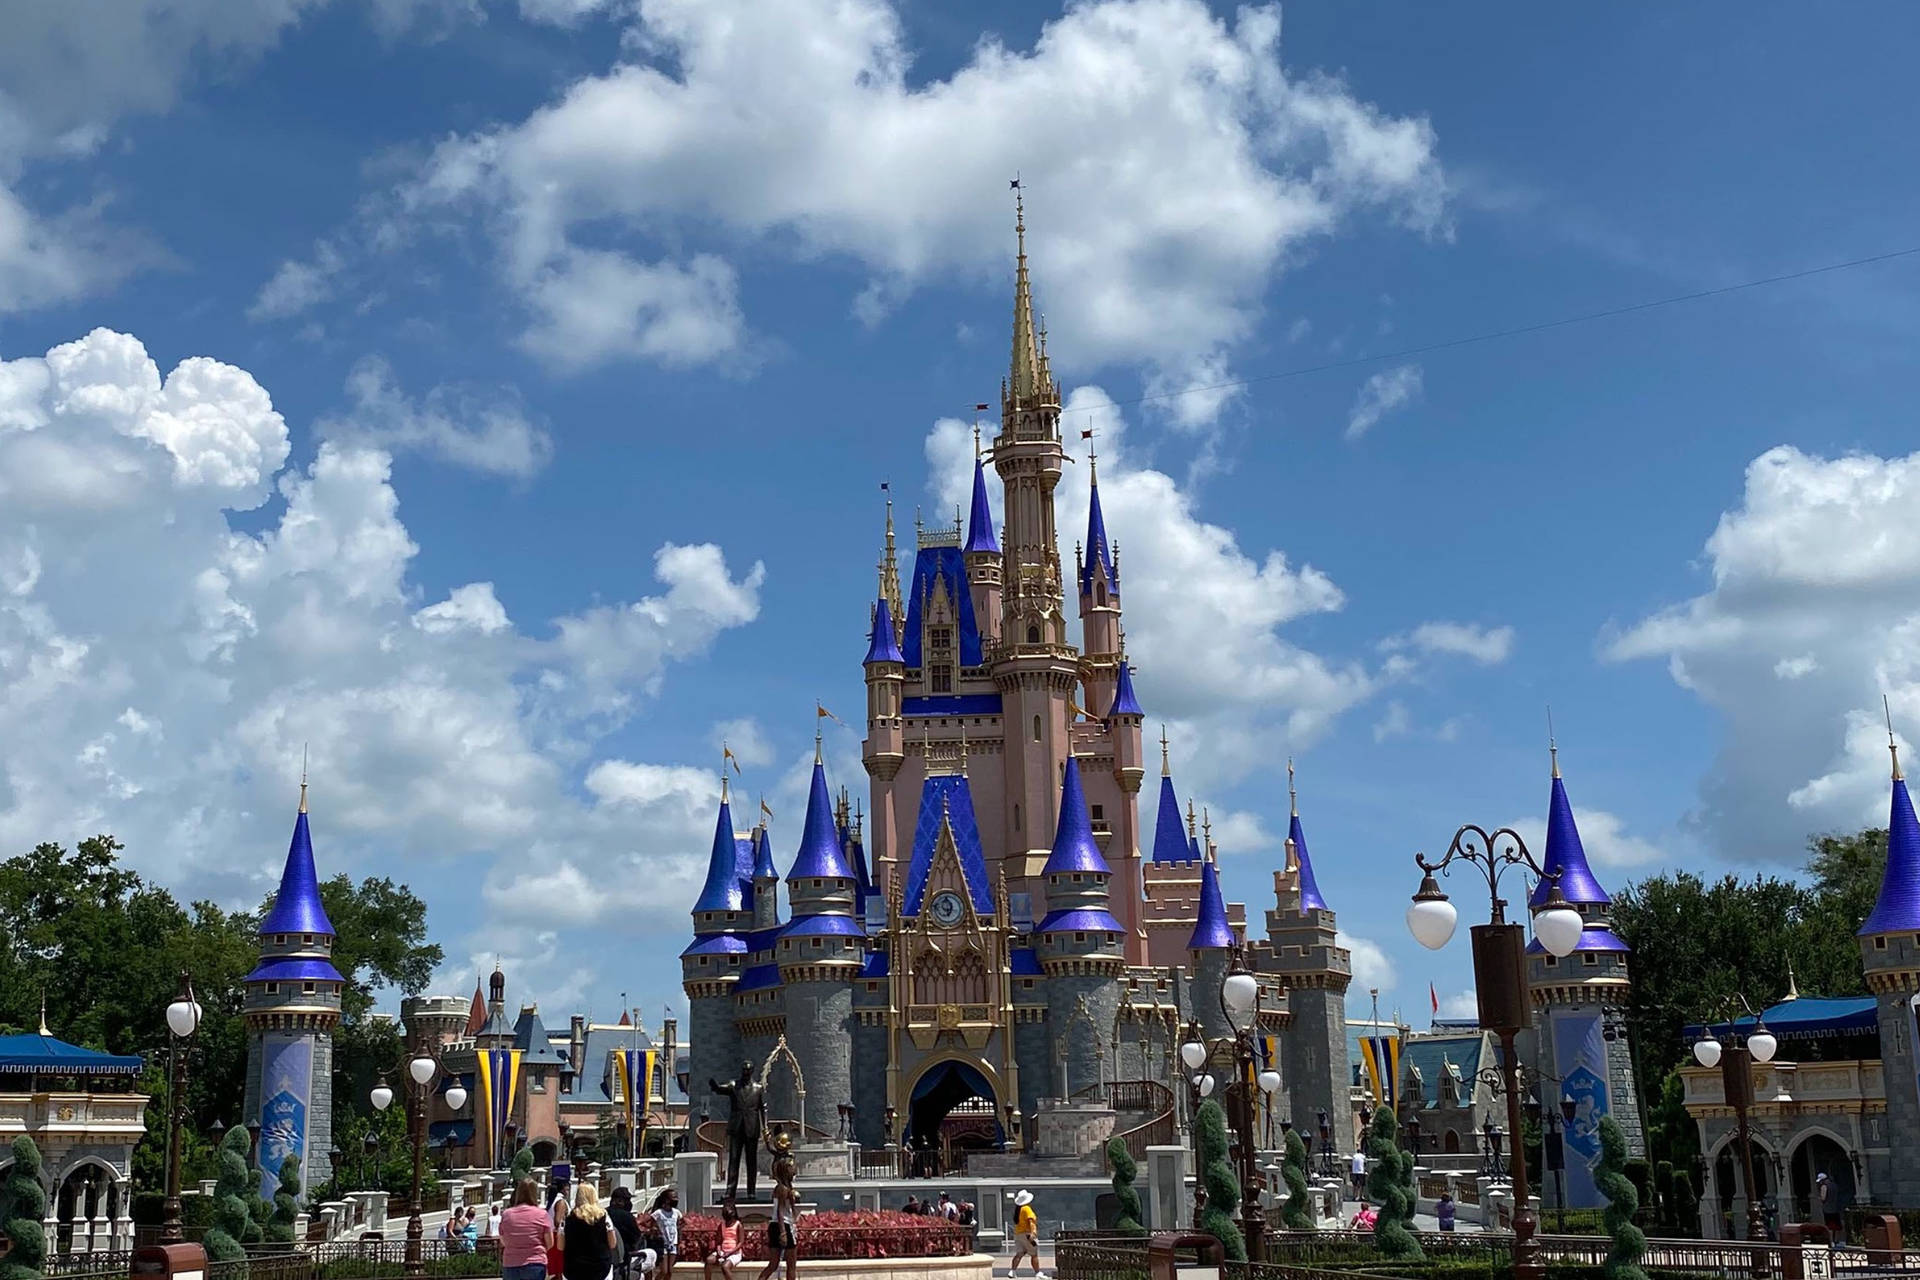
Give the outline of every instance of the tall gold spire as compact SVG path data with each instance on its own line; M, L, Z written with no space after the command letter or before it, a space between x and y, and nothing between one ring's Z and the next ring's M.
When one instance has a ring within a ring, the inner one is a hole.
M1897 781L1904 780L1898 756L1898 748L1891 719L1890 704L1887 696L1883 694L1883 709L1886 719L1889 741L1889 748L1892 760L1892 780Z
M1033 312L1030 279L1024 237L1025 233L1023 195L1017 177L1013 184L1016 190L1016 226L1017 244L1016 289L1009 394L1014 406L1030 405L1041 399L1048 382Z
M1547 709L1549 735L1549 744L1551 767L1551 777L1557 779L1561 776L1558 766L1557 757L1557 743L1555 737L1550 705Z
M299 814L308 812L307 799L308 780L307 757L307 746L303 742L303 753L298 810Z
M897 645L903 634L904 623L893 518L893 502L888 484L883 482L882 488L887 492L884 546L880 569L880 592L888 602L894 631L894 640Z
M1165 726L1163 722L1160 738L1160 743L1162 750L1162 770L1163 776L1170 776L1169 742Z

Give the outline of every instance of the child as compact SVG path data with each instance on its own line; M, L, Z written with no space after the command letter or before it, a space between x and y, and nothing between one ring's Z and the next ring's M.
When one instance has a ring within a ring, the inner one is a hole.
M742 1259L742 1226L734 1199L729 1196L722 1205L720 1231L715 1249L707 1255L703 1270L704 1280L712 1280L713 1269L717 1264L725 1280L735 1280L735 1271Z

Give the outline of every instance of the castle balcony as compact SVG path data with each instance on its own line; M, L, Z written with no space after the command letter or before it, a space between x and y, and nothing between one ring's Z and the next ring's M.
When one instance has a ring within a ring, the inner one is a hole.
M1862 1110L1883 1111L1887 1100L1883 1063L1877 1059L1753 1064L1754 1116L1779 1117L1818 1111L1848 1113ZM1681 1070L1686 1108L1693 1117L1732 1115L1732 1109L1726 1102L1721 1068L1686 1067Z
M907 1034L917 1050L930 1051L944 1034L955 1034L968 1049L978 1051L986 1046L994 1032L1000 1029L997 1007L989 1004L908 1004L905 1009Z
M135 1142L145 1133L144 1114L148 1097L138 1093L55 1092L27 1093L0 1092L0 1141L10 1141L15 1135L69 1135L75 1140L111 1136Z

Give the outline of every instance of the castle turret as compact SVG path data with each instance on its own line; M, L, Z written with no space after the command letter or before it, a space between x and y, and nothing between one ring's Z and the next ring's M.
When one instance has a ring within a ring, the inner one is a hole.
M825 1116L833 1106L853 1102L851 1088L853 1021L852 990L864 957L865 931L856 915L857 881L833 819L833 809L817 737L815 759L800 844L786 878L792 918L781 930L774 951L785 996L787 1042L798 1062L815 1116ZM776 1107L786 1083L777 1072L768 1084L772 1115L795 1114Z
M1867 985L1876 998L1887 1102L1886 1131L1892 1135L1920 1134L1920 1092L1915 1085L1920 1053L1915 1036L1920 1027L1920 827L1889 729L1892 775L1886 866L1875 906L1858 932ZM1892 1187L1881 1187L1875 1174L1876 1196L1894 1204L1920 1204L1920 1147L1910 1141L1890 1141Z
M1090 481L1087 538L1083 552L1076 551L1079 612L1083 631L1083 673L1088 709L1097 715L1107 715L1113 703L1122 662L1121 611L1116 555L1105 524L1097 478L1097 459L1090 451L1088 460Z
M1048 1019L1056 1061L1062 1063L1067 1095L1097 1082L1119 1000L1120 979L1124 968L1124 925L1110 912L1110 871L1095 841L1077 759L1069 756L1065 766L1055 838L1043 873L1048 911L1034 931L1035 950L1047 982Z
M273 904L259 925L260 962L244 981L243 1009L248 1033L248 1062L244 1114L261 1125L258 1157L263 1195L271 1198L285 1160L297 1158L302 1186L317 1186L330 1179L329 1153L332 1148L332 1035L339 1021L344 980L331 961L335 933L323 905L311 842L304 777L293 835Z
M991 649L1000 639L1002 601L1001 578L1003 566L1001 545L995 535L980 447L979 430L975 428L975 461L970 509L963 552L975 616L979 623L983 640Z
M872 789L874 808L873 820L879 861L872 869L876 888L884 895L890 891L894 876L892 851L899 847L900 838L892 784L905 759L903 707L905 665L895 626L895 615L884 584L872 610L869 647L863 664L867 691L867 734L862 747L863 766L876 785Z
M726 1079L736 1074L742 1053L734 1021L733 996L749 948L744 934L753 926L753 888L740 875L740 850L730 810L727 779L723 770L721 796L705 882L693 908L694 940L682 953L683 989L688 998L692 1036L689 1080L703 1082L710 1076Z
M1528 983L1544 1072L1560 1080L1559 1096L1574 1098L1582 1115L1611 1115L1624 1131L1630 1156L1644 1154L1644 1134L1628 1042L1625 1035L1605 1036L1608 1018L1621 1019L1631 994L1627 944L1610 929L1610 899L1590 868L1557 762L1557 746L1550 744L1551 786L1542 877L1529 899L1531 910L1542 910L1554 885L1583 918L1585 926L1573 952L1565 957L1550 956L1535 938L1527 947ZM1566 1134L1565 1189L1567 1207L1592 1208L1606 1203L1593 1180L1592 1165L1599 1153L1597 1128L1578 1124ZM1555 1204L1560 1189L1543 1189L1549 1205ZM1541 1098L1542 1105L1557 1105L1560 1098Z
M1193 1012L1210 1040L1232 1035L1232 1031L1218 997L1223 985L1238 940L1228 918L1212 842L1208 840L1200 867L1200 889L1195 921L1187 943L1192 986L1195 995Z
M1190 838L1183 822L1170 767L1169 746L1163 726L1161 739L1162 755L1162 770L1151 859L1155 864L1174 864L1187 863L1193 860Z

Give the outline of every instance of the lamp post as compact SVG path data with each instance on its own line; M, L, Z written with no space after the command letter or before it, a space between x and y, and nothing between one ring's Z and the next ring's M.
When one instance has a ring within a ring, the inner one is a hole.
M1529 1098L1526 1105L1529 1118L1542 1129L1542 1154L1548 1170L1554 1174L1556 1191L1556 1228L1564 1234L1566 1205L1565 1162L1565 1133L1576 1115L1577 1103L1572 1097L1563 1096L1557 1112L1545 1112L1538 1098Z
M1508 1132L1516 1136L1511 1155L1515 1280L1543 1280L1545 1270L1531 1205L1524 1150L1517 1137L1521 1129L1521 1102L1517 1079L1516 1034L1530 1023L1524 962L1525 926L1506 921L1498 884L1504 871L1520 865L1550 883L1548 898L1533 915L1535 936L1549 954L1558 957L1570 954L1578 943L1585 921L1565 900L1552 877L1533 858L1519 834L1506 827L1491 833L1469 823L1456 832L1443 859L1434 863L1417 853L1414 859L1424 875L1407 913L1408 928L1422 945L1438 951L1453 935L1459 914L1433 877L1435 872L1446 873L1452 864L1461 860L1481 871L1489 891L1491 923L1470 928L1480 1027L1498 1033L1501 1049L1500 1069L1505 1087Z
M1734 997L1754 1019L1753 1029L1741 1039L1736 1022L1727 1024L1728 1044L1722 1045L1709 1025L1692 1047L1697 1062L1704 1067L1721 1066L1725 1099L1735 1112L1740 1159L1741 1189L1747 1201L1747 1239L1757 1242L1765 1238L1765 1222L1755 1183L1748 1115L1753 1102L1752 1063L1769 1064L1777 1051L1777 1039L1742 995ZM1761 1264L1756 1254L1756 1268Z
M1336 1166L1331 1118L1325 1110L1320 1110L1317 1115L1317 1123L1321 1153L1321 1172L1323 1177L1334 1178L1340 1176Z
M202 1018L202 1008L194 997L189 974L183 970L180 975L178 995L166 1008L165 1017L169 1032L169 1078L166 1186L161 1243L179 1243L184 1239L180 1197L180 1126L183 1118L186 1081L185 1042L196 1033Z
M1189 1100L1188 1121L1194 1156L1195 1185L1192 1215L1196 1227L1206 1203L1206 1196L1197 1122L1197 1112L1201 1101L1212 1094L1216 1083L1211 1073L1200 1070L1207 1060L1209 1051L1198 1023L1194 1022L1189 1026L1188 1037L1179 1050L1180 1061L1189 1074L1186 1079Z
M424 1233L421 1196L427 1115L431 1096L430 1085L441 1065L423 1039L404 1068L413 1085L409 1092L409 1104L412 1109L409 1129L413 1155L410 1191L410 1215L406 1229L405 1267L407 1276L417 1276L423 1271L422 1248ZM383 1076L370 1094L370 1100L376 1111L383 1112L392 1104L394 1094ZM456 1082L445 1091L449 1107L456 1111L465 1105L467 1090Z
M376 1187L380 1164L378 1157L380 1138L378 1132L370 1126L363 1139L362 1146L363 1155L362 1164L362 1175L363 1189L371 1190Z
M1249 1262L1265 1262L1265 1224L1259 1196L1259 1176L1256 1159L1255 1088L1271 1099L1282 1083L1278 1072L1268 1068L1256 1072L1257 1058L1253 1037L1258 1024L1262 992L1257 977L1245 968L1242 952L1236 949L1220 992L1220 1006L1232 1036L1210 1045L1201 1037L1197 1023L1190 1031L1191 1039L1180 1049L1183 1063L1195 1071L1213 1055L1213 1049L1222 1043L1231 1049L1236 1079L1232 1084L1241 1196L1240 1216ZM1196 1112L1199 1100L1211 1093L1214 1083L1212 1075L1197 1075L1194 1082ZM1196 1194L1196 1218L1203 1203ZM1198 1136L1196 1124L1194 1138L1198 1164Z

